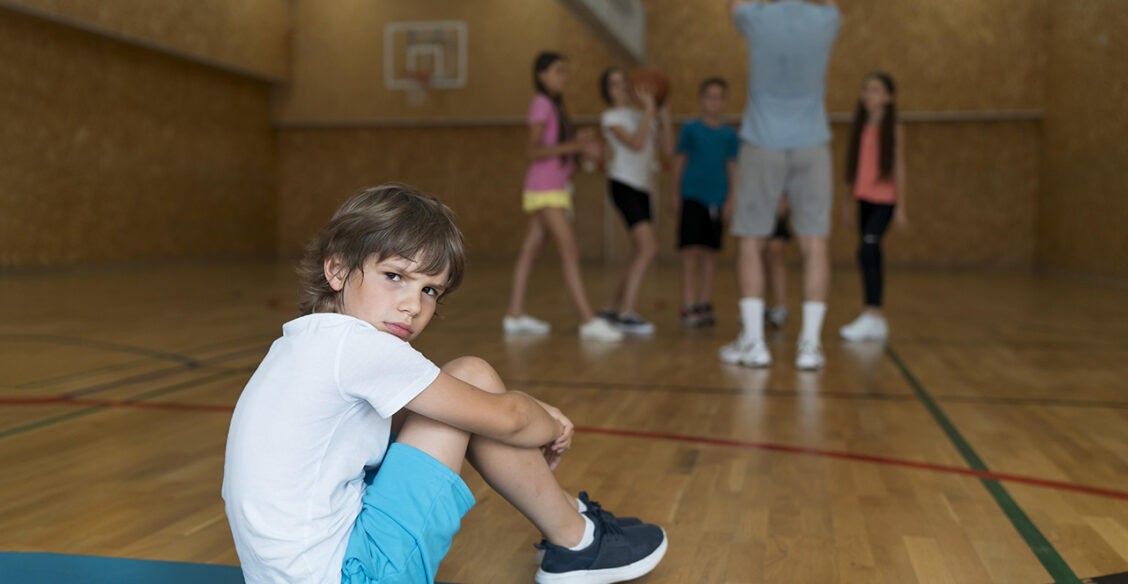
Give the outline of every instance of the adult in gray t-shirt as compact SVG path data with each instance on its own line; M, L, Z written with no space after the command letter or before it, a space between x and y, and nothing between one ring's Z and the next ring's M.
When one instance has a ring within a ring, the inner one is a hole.
M839 30L840 14L834 0L762 0L750 2L730 0L733 21L747 43L749 54L748 98L740 131L742 141L735 192L732 231L739 239L738 264L743 330L735 341L721 348L718 355L723 362L758 367L770 365L771 356L763 337L764 277L761 255L767 238L773 231L781 197L786 193L792 225L803 253L805 276L803 318L795 365L802 369L817 369L823 365L820 337L829 283L829 261L827 248L832 194L830 136L825 107L825 78L831 51Z

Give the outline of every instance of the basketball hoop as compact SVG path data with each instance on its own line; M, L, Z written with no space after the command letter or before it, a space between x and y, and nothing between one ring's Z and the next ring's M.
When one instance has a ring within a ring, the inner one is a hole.
M416 107L423 105L426 101L428 91L431 87L432 72L428 71L410 71L405 73L410 85L405 89L406 95L406 101L409 106Z

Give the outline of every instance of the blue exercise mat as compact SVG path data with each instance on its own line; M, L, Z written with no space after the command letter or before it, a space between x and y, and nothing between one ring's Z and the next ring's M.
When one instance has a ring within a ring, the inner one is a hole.
M0 579L5 584L131 584L151 583L172 584L245 584L240 567L201 564L45 553L0 552Z

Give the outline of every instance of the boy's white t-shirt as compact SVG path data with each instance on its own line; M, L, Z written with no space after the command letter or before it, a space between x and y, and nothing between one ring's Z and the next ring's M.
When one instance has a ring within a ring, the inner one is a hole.
M352 316L324 313L304 316L284 324L282 337L276 340L243 391L234 410L227 442L222 494L240 562L247 582L339 582L345 548L361 507L365 467L380 464L388 447L391 417L436 379L441 370L403 340Z
M609 129L614 126L620 126L630 134L634 134L641 125L644 116L643 112L628 106L607 109L601 116L601 129L605 140L611 147L611 159L607 168L609 178L626 184L638 190L647 192L651 191L651 176L654 157L657 123L652 122L645 145L641 150L634 150L619 140Z

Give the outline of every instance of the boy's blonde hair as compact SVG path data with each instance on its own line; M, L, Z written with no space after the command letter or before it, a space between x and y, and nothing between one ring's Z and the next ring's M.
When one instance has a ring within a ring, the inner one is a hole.
M303 315L318 312L341 312L340 292L333 290L325 276L325 261L330 258L339 258L349 278L358 270L363 274L364 263L374 254L381 260L392 257L402 257L419 263L419 272L432 275L449 270L443 296L450 294L461 282L465 265L463 236L455 224L452 211L434 197L423 194L405 185L390 183L361 190L344 203L308 246L298 270L302 285L299 309Z

